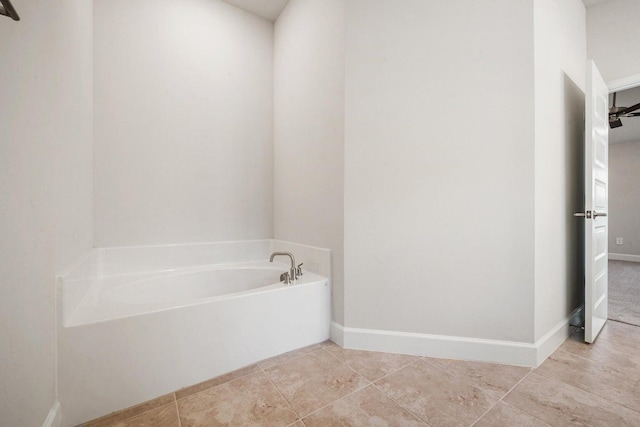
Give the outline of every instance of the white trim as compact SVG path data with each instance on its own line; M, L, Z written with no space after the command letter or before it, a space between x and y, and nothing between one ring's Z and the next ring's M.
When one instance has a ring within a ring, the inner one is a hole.
M573 319L581 317L584 306L581 306L572 312L566 319L561 321L543 336L534 344L537 353L536 360L536 367L543 363L569 336L571 332L571 323Z
M609 253L608 255L608 259L611 260L627 261L636 262L640 262L640 256L638 255L621 254L613 253Z
M609 90L609 93L620 91L640 86L640 73L636 74L622 78L613 80L607 82L607 86Z
M278 239L266 239L273 243L279 243L304 247L315 250L318 250L327 252L331 252L331 250L327 248L316 246L306 244L298 243L290 241Z
M227 244L267 242L274 240L270 238L266 238L264 239L231 240L215 241L208 241L185 243L158 244L152 245L144 245L122 246L107 246L93 247L94 250L105 250L118 249L142 249L159 248L178 247L201 246L223 244Z
M44 422L42 427L61 427L61 407L60 402L56 401L52 407L47 417Z
M331 322L330 333L330 340L342 347L344 347L344 333L345 329L344 326L343 326L339 324L334 321Z
M415 333L355 328L345 327L332 321L331 330L331 339L344 348L435 357L488 362L531 367L537 367L569 337L570 331L570 322L580 308L559 323L541 338L534 343L518 342Z

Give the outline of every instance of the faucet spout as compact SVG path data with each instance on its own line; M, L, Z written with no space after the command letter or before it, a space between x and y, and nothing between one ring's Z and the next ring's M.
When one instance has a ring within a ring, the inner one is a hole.
M287 256L290 258L291 262L291 269L295 269L296 268L295 263L295 259L293 255L289 252L275 252L271 254L270 258L270 262L274 262L273 261L276 256Z
M288 256L291 262L291 266L288 272L283 273L280 280L285 282L285 284L289 284L297 280L298 276L302 274L300 267L296 268L294 255L289 252L273 252L270 257L270 262L272 262L276 256Z

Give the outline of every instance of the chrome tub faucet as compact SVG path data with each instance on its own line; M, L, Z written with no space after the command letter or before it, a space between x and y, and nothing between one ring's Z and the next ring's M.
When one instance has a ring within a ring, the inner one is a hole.
M275 252L271 254L269 261L272 262L276 256L289 256L291 263L291 267L288 272L283 273L280 277L280 280L286 284L289 284L298 279L298 277L302 275L302 267L303 263L299 264L296 268L296 264L294 256L289 252Z

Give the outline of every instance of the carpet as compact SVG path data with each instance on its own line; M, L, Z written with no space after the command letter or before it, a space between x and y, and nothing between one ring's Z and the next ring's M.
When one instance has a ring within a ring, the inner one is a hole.
M608 264L609 272L608 276L609 298L609 302L608 311L609 319L635 325L640 327L640 263L634 262L620 261L610 260Z

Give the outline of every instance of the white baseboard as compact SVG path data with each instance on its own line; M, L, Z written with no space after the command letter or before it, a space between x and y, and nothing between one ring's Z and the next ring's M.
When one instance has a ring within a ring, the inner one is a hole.
M608 259L611 260L627 261L636 262L640 262L640 256L638 255L619 254L613 253L609 253L608 255Z
M331 322L330 333L330 340L342 347L344 347L344 332L345 328L341 325L333 321Z
M337 344L345 348L392 353L408 354L432 357L488 362L531 367L537 367L567 339L570 333L570 321L576 314L577 310L564 320L560 322L546 334L534 343L517 342L461 337L379 330L344 327L332 321L331 328L331 338Z
M47 417L44 422L42 427L61 427L61 405L57 400L52 407Z
M576 309L564 320L560 322L553 328L540 338L534 345L536 348L536 367L543 363L569 336L571 332L571 324L584 318L584 306L581 306Z

